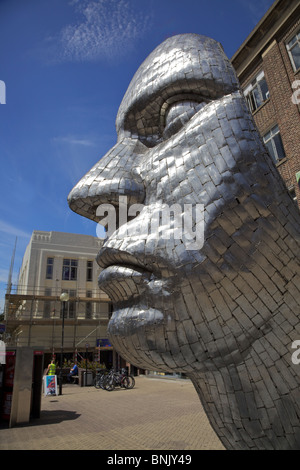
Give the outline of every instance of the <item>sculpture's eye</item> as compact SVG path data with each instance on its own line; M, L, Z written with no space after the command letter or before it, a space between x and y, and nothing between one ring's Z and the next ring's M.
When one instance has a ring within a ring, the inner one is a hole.
M182 101L178 101L170 105L166 112L165 117L165 123L163 133L163 138L165 139L170 137L179 131L183 125L191 119L191 117L204 107L207 103L207 101L201 101L203 102L188 100L184 100Z

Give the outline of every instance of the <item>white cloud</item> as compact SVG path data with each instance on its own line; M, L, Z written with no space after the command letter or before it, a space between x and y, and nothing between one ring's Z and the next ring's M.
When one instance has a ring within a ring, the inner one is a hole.
M78 14L80 19L77 24L69 24L62 29L59 36L59 56L61 61L93 61L105 58L108 59L113 59L122 55L131 47L135 40L139 38L148 30L150 21L150 15L146 13L133 8L132 3L126 0L83 0L79 2L72 2L71 5L75 9Z
M75 137L71 136L66 136L64 137L54 137L53 140L55 142L59 142L68 144L73 145L79 145L83 146L94 147L96 143L89 139L79 139Z
M16 237L25 238L29 238L31 237L31 233L29 233L4 221L0 220L0 232L11 235Z

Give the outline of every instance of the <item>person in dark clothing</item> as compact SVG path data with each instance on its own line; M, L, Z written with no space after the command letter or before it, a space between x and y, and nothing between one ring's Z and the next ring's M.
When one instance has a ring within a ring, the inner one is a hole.
M68 378L67 379L70 384L72 381L72 377L78 375L78 368L77 364L74 364L70 371L68 375Z

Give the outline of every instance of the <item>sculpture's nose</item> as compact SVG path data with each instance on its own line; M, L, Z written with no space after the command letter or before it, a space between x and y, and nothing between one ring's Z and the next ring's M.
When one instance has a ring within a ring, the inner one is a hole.
M143 203L145 195L144 185L139 173L139 164L142 156L147 149L138 139L125 138L119 142L80 180L70 193L68 197L68 202L71 209L75 212L94 221L99 222L99 218L96 213L99 205L109 203L118 206L119 200L119 196L127 196L127 204Z

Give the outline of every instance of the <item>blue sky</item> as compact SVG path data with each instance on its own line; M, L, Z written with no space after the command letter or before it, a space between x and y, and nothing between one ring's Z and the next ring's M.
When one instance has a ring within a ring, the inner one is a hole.
M154 48L169 36L189 32L207 35L221 42L228 57L233 55L273 2L273 0L139 0L0 0L0 79L6 84L6 105L0 105L0 156L1 160L0 185L0 308L1 313L11 259L16 238L17 242L13 279L16 283L23 255L33 230L60 231L96 235L96 224L71 212L67 204L67 195L74 185L110 148L116 141L115 120L119 104L133 75L141 63Z

